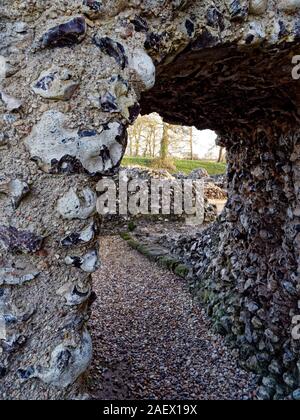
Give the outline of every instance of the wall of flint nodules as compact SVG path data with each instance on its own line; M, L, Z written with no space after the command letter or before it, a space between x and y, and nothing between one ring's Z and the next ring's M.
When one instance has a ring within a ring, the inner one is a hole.
M198 293L207 302L216 322L238 342L246 365L263 371L264 385L259 392L262 398L280 397L294 392L294 397L299 397L299 344L291 339L289 331L292 316L299 310L298 245L298 171L299 149L296 125L298 104L297 87L290 77L288 64L300 35L299 1L293 0L219 0L215 1L163 0L98 1L88 0L2 0L0 8L0 288L0 396L4 399L45 399L80 398L85 389L82 375L88 368L92 355L92 345L87 326L91 305L95 297L92 291L91 275L100 265L97 237L99 228L95 210L96 197L95 186L99 176L112 174L119 165L126 146L126 129L142 111L158 110L169 120L218 130L229 152L230 199L216 238L208 232L199 242L186 249L195 262ZM195 65L205 59L205 64L195 72ZM233 61L233 52L238 53L238 63ZM272 64L272 71L266 71L266 63ZM210 77L204 74L205 69L210 70Z

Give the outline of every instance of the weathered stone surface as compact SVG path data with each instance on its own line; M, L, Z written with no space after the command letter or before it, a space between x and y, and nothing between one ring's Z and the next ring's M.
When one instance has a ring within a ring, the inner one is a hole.
M38 79L32 84L32 88L35 93L41 96L46 99L63 100L69 100L79 86L79 82L73 79L72 73L65 68L53 67L48 70L42 72Z
M293 13L297 11L300 7L300 3L299 0L279 0L278 6L279 10L282 10L289 13Z
M70 234L61 240L61 245L64 247L72 247L77 245L90 243L91 241L95 239L95 237L99 230L98 227L95 222L92 222L92 223L81 231L79 232L75 232Z
M108 87L101 92L99 99L95 97L95 105L105 112L108 112L116 114L120 113L127 121L132 122L136 119L139 114L139 111L134 119L132 115L132 110L136 105L136 99L130 90L128 82L124 80L121 76L114 76L108 80Z
M72 341L61 344L54 349L52 353L49 367L34 366L24 369L20 369L18 372L21 379L25 381L34 378L38 378L47 384L49 384L59 388L65 388L72 384L88 367L90 363L92 355L92 345L91 338L88 332L84 331L83 335L78 343Z
M13 180L0 182L0 194L4 194L10 197L13 207L16 209L19 205L24 197L29 194L30 190L30 188L27 182L20 179L11 179Z
M94 42L96 46L100 48L101 51L114 59L120 66L124 71L125 68L128 64L128 58L126 55L125 49L123 45L119 42L112 39L108 37L100 38L97 34L94 38Z
M192 262L194 268L191 277L191 286L194 293L207 305L209 313L215 321L216 328L234 337L237 342L244 365L263 374L273 373L276 384L283 383L291 390L298 384L298 376L295 372L295 361L298 357L298 344L283 325L291 325L291 317L297 310L298 288L297 263L294 252L293 238L296 234L295 227L297 219L287 217L289 206L294 207L297 201L291 182L294 170L289 161L297 148L298 136L293 138L284 137L285 141L274 142L275 134L269 137L262 133L256 133L256 137L251 138L251 143L256 142L263 144L264 154L259 153L259 146L245 152L244 144L239 146L235 143L228 147L229 165L229 201L222 216L222 224L216 224L204 234L189 238L182 238L173 246L173 252L187 262ZM262 399L274 397L276 388L270 392L270 386L260 389L259 395ZM268 190L259 189L262 181L258 173L262 174ZM229 321L229 332L224 329L224 313ZM246 266L244 258L249 258L252 266ZM278 167L278 155L281 156L282 167ZM278 360L272 359L273 354L280 355ZM262 171L258 171L257 167L259 160ZM250 167L257 168L251 173ZM255 302L248 300L255 297ZM243 177L238 177L243 172Z
M98 251L93 249L88 252L88 253L81 257L75 256L67 256L65 260L66 264L69 265L73 266L82 270L85 272L89 273L93 273L99 269L100 265Z
M34 279L39 275L38 271L32 267L20 266L19 268L18 266L12 267L1 267L0 265L0 285L21 285Z
M77 306L82 304L88 300L90 298L91 294L91 287L88 283L87 285L82 284L78 284L74 285L73 283L68 283L59 289L57 292L58 295L63 296L66 301L66 304L70 306Z
M3 91L0 91L0 99L4 104L6 108L9 112L17 110L22 107L22 101L19 100L7 94Z
M83 16L78 16L66 21L67 22L59 23L57 25L50 28L43 34L39 42L40 42L42 48L46 48L61 47L70 46L79 42L81 42L85 35L86 31L86 24L85 20Z
M131 53L129 57L129 67L134 70L143 84L144 90L148 90L154 87L156 74L155 73L155 67L151 58L143 49L135 48Z
M113 172L119 164L126 145L126 128L136 117L141 107L142 113L158 111L167 121L217 130L229 155L229 201L222 220L200 238L177 244L194 263L194 292L205 301L218 329L234 339L240 349L244 364L276 379L277 387L263 386L260 393L261 398L279 398L300 388L297 362L300 358L299 342L291 337L291 320L299 311L299 160L299 105L298 82L291 77L291 56L299 54L299 2L294 0L263 1L245 0L196 1L75 0L50 0L22 3L16 0L2 0L0 7L0 77L1 89L0 114L0 172L6 180L18 179L26 181L32 190L16 210L1 194L0 218L2 248L1 253L1 284L12 293L11 300L21 306L29 302L37 309L29 322L16 327L12 322L8 342L0 342L0 398L5 399L61 399L73 397L81 390L77 377L87 368L90 357L90 343L85 334L90 302L83 297L82 304L76 305L76 298L59 296L56 292L68 283L71 295L85 273L64 261L70 255L83 256L96 247L96 238L78 243L73 235L67 242L76 248L60 246L62 239L83 231L94 218L96 197L94 175ZM72 96L67 89L51 95L54 102L32 91L32 84L52 66L67 69L81 85ZM26 245L18 232L36 232L46 240L43 249ZM125 82L127 88L110 85L112 77ZM6 271L23 265L22 273ZM62 343L65 337L75 337L72 343Z
M101 134L94 133L86 135L84 132L79 133L75 130L68 130L65 126L66 118L64 114L56 111L49 111L43 115L41 120L33 130L25 142L27 147L30 152L32 159L36 160L40 167L45 171L52 173L75 173L86 172L90 174L103 174L117 167L121 160L126 146L126 135L123 125L117 122L113 122L102 128Z
M40 250L44 239L40 236L28 231L21 231L13 227L4 226L0 226L0 246L5 250L12 253L15 252L19 252L34 253Z
M266 11L268 4L268 0L250 0L250 13L251 13L255 15L261 15Z
M90 188L86 188L78 192L74 189L70 189L67 194L60 199L57 204L57 211L63 218L71 220L74 219L79 219L83 220L87 219L95 213L96 209L96 195Z

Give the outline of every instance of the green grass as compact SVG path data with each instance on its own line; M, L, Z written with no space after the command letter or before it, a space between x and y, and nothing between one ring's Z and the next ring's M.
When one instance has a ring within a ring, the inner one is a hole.
M180 160L176 159L174 161L176 168L176 172L182 172L188 175L192 170L197 169L200 167L206 169L209 175L215 175L224 174L226 171L226 163L218 163L213 161L191 160ZM125 157L122 162L122 166L126 166L135 165L146 167L150 167L153 159L149 158L135 157Z

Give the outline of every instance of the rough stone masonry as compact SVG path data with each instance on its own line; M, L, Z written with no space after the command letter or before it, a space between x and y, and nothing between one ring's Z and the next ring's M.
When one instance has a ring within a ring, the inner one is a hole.
M0 399L56 399L79 398L84 388L84 375L92 356L92 346L87 324L91 304L94 298L91 285L91 274L100 266L97 245L98 223L95 213L95 185L100 176L111 174L117 169L126 147L126 128L143 112L157 111L169 122L216 129L228 151L229 159L229 202L217 234L206 249L205 256L200 249L197 286L214 313L226 326L228 334L237 342L249 367L262 371L264 376L263 398L279 398L300 388L300 344L291 338L292 317L299 314L300 180L299 104L298 83L291 76L291 57L300 52L300 2L296 0L98 0L1 0L0 7L0 301Z

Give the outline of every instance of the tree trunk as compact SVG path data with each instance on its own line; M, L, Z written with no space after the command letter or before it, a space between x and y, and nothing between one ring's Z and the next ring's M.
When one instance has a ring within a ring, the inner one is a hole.
M135 155L137 158L140 154L140 148L141 132L142 128L140 123L139 123L136 128L135 141Z
M130 136L129 143L129 152L131 158L133 155L133 140L132 136Z
M191 160L195 159L194 158L193 147L193 127L190 127L190 144Z
M219 152L219 154L217 162L220 163L224 161L224 155L225 151L223 147L220 147Z
M165 123L163 123L163 133L161 141L160 156L160 157L162 161L166 161L169 156L169 124Z

